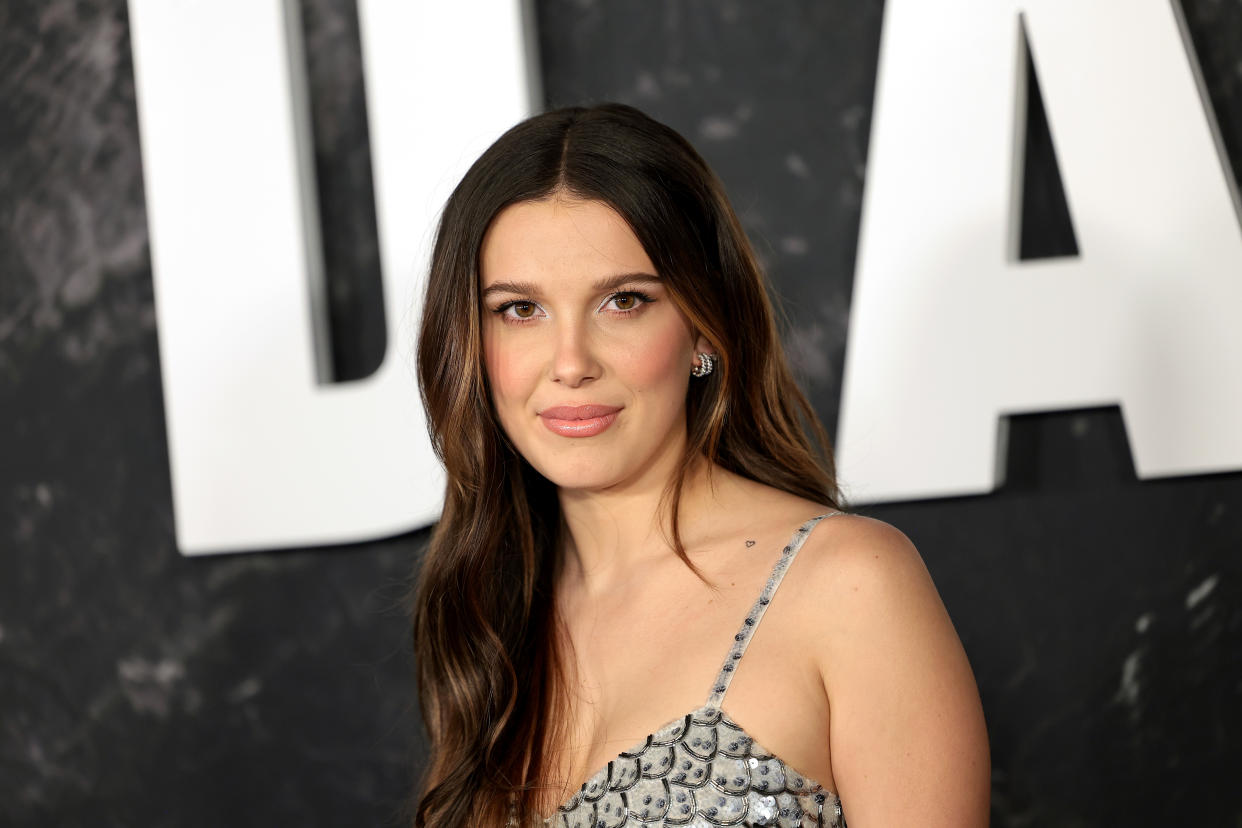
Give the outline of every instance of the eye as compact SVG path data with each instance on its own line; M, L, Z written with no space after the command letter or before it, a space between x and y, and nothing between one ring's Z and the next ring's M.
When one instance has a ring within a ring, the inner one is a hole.
M534 314L534 304L529 302L516 302L510 305L518 318L531 318Z
M655 300L643 293L638 291L626 291L617 293L610 297L607 303L613 303L621 315L627 315L634 312L643 305L653 302Z
M527 300L514 300L502 304L494 309L494 313L507 323L514 324L521 324L531 321L537 317L538 304ZM512 314L508 313L511 308L514 312Z

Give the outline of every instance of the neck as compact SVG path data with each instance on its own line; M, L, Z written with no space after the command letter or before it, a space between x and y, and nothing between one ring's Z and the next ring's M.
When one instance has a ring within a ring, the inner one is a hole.
M666 487L676 471L685 444L672 447L631 479L602 490L560 489L559 497L565 532L560 577L565 584L588 595L597 595L630 577L644 565L672 553L672 502L660 503ZM681 497L679 526L691 526L709 508L712 494L709 476L713 465L700 456L687 475Z

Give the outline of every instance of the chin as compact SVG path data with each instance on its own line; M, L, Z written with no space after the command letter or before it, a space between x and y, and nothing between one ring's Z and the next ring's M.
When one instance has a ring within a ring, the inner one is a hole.
M632 462L626 462L623 452L619 452L616 446L586 446L587 440L578 441L578 445L564 446L557 450L545 445L537 438L527 445L518 446L523 457L540 475L559 488L593 490L605 489L624 480L636 471Z
M566 489L601 490L615 485L624 479L624 473L619 470L612 468L611 464L604 464L597 461L593 462L590 458L575 458L570 460L532 462L531 465L544 477L559 488Z

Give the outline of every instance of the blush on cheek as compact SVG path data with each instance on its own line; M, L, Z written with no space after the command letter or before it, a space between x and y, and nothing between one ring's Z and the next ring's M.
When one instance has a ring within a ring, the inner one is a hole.
M508 391L514 384L516 366L509 351L501 343L497 337L485 335L483 345L485 366L490 386L494 394L501 396L507 396Z
M530 398L538 381L539 371L538 366L531 356L516 348L504 342L504 337L485 335L483 345L485 366L493 402L498 416L507 429L521 419L521 415Z
M646 332L641 343L629 354L629 377L634 389L654 390L664 387L684 389L689 372L686 344L688 331L683 324L668 324Z

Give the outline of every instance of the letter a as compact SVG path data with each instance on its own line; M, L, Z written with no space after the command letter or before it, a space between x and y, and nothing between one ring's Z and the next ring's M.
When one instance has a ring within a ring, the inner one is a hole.
M985 0L889 0L886 9L837 442L839 474L848 497L857 503L991 492L1003 479L1005 416L1020 413L1120 404L1140 478L1242 470L1242 236L1237 197L1177 3L1172 0ZM1025 83L1024 20L1079 246L1079 257L1019 262L1013 240L1018 217Z

